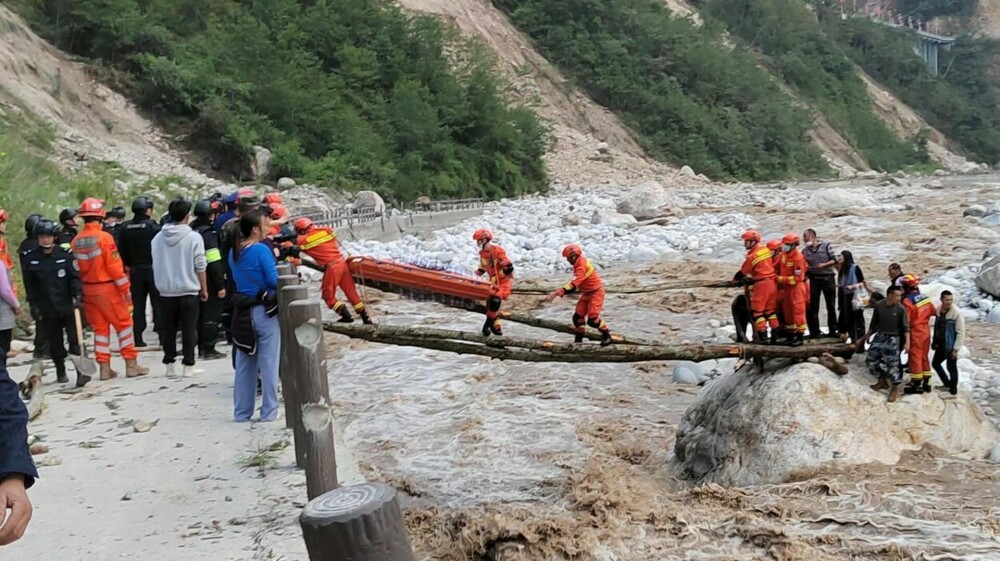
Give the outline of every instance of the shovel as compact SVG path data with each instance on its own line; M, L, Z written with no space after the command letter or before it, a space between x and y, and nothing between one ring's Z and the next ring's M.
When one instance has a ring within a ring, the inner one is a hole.
M86 358L86 353L80 311L78 308L74 308L74 313L78 342L80 349L80 356L70 354L70 356L78 375L76 386L82 387L89 382L96 372L96 367L93 361Z

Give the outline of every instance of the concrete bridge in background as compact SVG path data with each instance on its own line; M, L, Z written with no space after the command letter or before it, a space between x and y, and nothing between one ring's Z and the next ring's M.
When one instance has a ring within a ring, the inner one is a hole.
M925 28L920 28L923 22L915 21L911 18L908 23L877 20L877 22L890 27L908 29L915 32L917 41L914 47L914 52L923 59L929 69L934 75L938 75L940 71L939 64L939 55L941 47L948 49L958 38L929 31Z
M934 75L938 75L940 71L939 61L941 48L948 49L956 41L958 37L943 34L935 23L904 15L896 11L896 5L895 0L840 0L841 18L845 18L852 13L853 17L865 17L884 26L901 29L906 29L915 33L914 52L923 59L928 68Z

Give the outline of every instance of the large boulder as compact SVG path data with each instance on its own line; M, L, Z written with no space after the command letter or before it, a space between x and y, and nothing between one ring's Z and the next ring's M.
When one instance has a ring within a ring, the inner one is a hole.
M641 184L630 190L628 194L620 200L617 206L617 212L624 214L630 214L638 220L644 220L667 216L682 216L682 212L673 202L667 190L659 182L651 181Z
M982 217L986 215L987 210L985 206L976 204L972 204L963 211L963 216Z
M251 162L251 174L254 180L259 180L268 176L270 172L271 151L264 147L260 146L252 146L253 156Z
M601 209L595 209L591 216L591 224L604 224L614 226L622 226L637 224L635 217L629 214L624 214L613 211Z
M279 191L285 191L293 188L297 185L294 179L286 177L283 177L278 179L276 186Z
M675 476L697 483L715 483L726 486L744 486L784 482L799 474L826 467L872 463L895 464L904 451L919 449L929 444L966 458L985 458L1000 439L1000 433L965 393L947 401L937 392L924 395L906 395L893 405L886 402L886 393L872 391L867 385L873 381L862 365L852 364L848 375L841 377L817 364L805 362L762 373L749 365L730 375L724 375L706 385L680 422L670 466Z
M359 210L367 208L374 208L375 216L380 216L385 212L386 206L384 201L380 195L373 191L360 191L356 193L353 203L353 207Z
M859 190L849 190L837 188L831 188L818 191L812 195L812 205L817 210L837 210L851 208L862 208L874 206L875 202L870 195Z

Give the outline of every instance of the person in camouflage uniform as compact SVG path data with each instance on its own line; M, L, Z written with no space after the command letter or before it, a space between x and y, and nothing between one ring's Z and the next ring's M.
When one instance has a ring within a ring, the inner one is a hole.
M903 341L902 350L909 352L910 344L909 326L906 311L901 303L902 289L897 286L891 286L885 299L876 303L874 307L874 312L868 332L859 344L872 340L867 355L866 363L870 372L878 378L878 382L870 387L874 390L891 389L888 401L893 402L897 400L902 392L903 377L900 362L901 341Z

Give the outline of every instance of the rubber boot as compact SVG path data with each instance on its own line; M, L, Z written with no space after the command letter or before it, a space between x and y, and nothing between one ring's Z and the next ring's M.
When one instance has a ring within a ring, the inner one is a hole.
M126 359L126 377L132 378L149 374L149 369L140 365L136 359Z
M585 338L583 333L579 332L575 334L575 343L583 343Z
M87 375L77 372L77 377L75 386L78 388L81 388L91 381L91 376Z
M601 346L604 347L611 345L613 341L611 334L609 330L602 331L602 337L600 343Z
M792 337L789 343L790 347L800 347L804 345L804 339L803 334L799 333Z
M900 396L902 392L903 384L899 383L900 384L893 384L890 392L888 398L888 402L892 403L893 402L897 401Z
M931 382L931 378L928 376L923 379L921 386L922 393L929 393L932 391Z
M482 336L486 337L490 336L492 332L491 327L492 327L493 319L491 318L486 318L481 331Z
M68 383L68 378L66 372L65 362L55 362L56 374L58 383Z
M779 340L777 331L776 330L772 330L770 334L770 338L769 341L771 345L775 345L779 344Z
M374 323L366 310L359 311L359 315L365 325L373 325Z
M353 323L353 318L349 310L348 310L346 306L341 309L339 313L342 318L336 321L339 323Z
M922 384L921 380L911 379L911 382L903 388L903 393L909 395L918 394L922 394L923 392Z
M490 326L490 329L494 335L499 336L503 336L501 325L498 320L494 319Z
M884 389L888 389L890 386L886 378L880 378L876 384L870 385L871 390L879 391Z
M114 371L111 367L110 363L99 363L100 371L100 380L104 381L112 379L118 377L118 372Z

